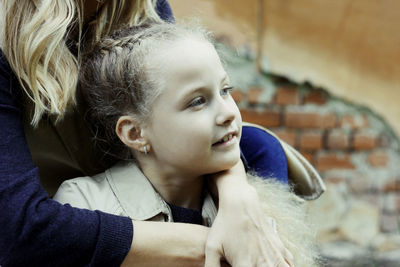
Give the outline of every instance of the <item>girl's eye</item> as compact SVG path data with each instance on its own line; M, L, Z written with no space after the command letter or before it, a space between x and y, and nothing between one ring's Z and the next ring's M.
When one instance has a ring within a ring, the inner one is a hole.
M230 95L230 93L233 89L233 87L226 87L222 89L220 93L222 97L223 96Z
M191 103L190 101L189 107L196 107L202 105L206 102L206 99L203 97L199 97L195 98Z

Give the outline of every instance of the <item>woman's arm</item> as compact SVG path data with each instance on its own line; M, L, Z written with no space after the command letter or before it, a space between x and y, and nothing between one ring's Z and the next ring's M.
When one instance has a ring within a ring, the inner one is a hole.
M271 266L291 266L292 259L292 255L284 246L273 226L265 215L261 206L256 190L248 184L247 177L241 160L232 169L210 176L211 181L215 183L218 190L219 200L219 207L218 214L210 231L207 242L206 249L206 267L217 266L223 256L233 266L270 266L264 264L271 264Z
M17 94L21 94L18 82L4 58L0 52L0 206L0 265L5 266L85 266L89 264L111 266L119 266L130 248L132 237L132 223L129 219L103 213L77 209L62 205L50 199L40 184L38 172L32 161L25 138Z
M207 238L209 228L203 226L191 224L141 221L134 221L134 226L135 232L132 244L132 248L125 259L122 266L155 266L159 267L178 266L192 267L199 266L204 266L205 252L205 245Z

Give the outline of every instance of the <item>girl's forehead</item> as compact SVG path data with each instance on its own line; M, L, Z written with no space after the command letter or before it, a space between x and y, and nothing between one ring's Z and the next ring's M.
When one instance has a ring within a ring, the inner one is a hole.
M214 48L210 43L203 41L196 41L189 40L180 43L175 46L171 46L170 49L165 50L165 54L159 57L155 57L151 60L153 65L157 70L154 72L149 71L154 78L158 80L161 85L163 94L175 95L179 95L193 89L200 88L212 88L220 86L220 84L227 80L227 75Z
M203 63L208 62L212 65L220 62L219 56L216 51L213 45L209 41L197 38L192 37L192 38L187 37L187 38L176 40L171 42L169 41L163 44L157 49L154 52L150 57L154 60L153 63L156 67L160 67L169 70L174 70L174 67L180 64L190 66L190 64L195 65L196 62Z
M169 40L163 40L157 41L156 46L157 48L153 50L156 56L159 56L163 54L166 55L170 54L173 50L177 50L178 55L186 56L189 54L197 54L203 50L215 50L211 42L199 36L191 35L183 36L175 39Z

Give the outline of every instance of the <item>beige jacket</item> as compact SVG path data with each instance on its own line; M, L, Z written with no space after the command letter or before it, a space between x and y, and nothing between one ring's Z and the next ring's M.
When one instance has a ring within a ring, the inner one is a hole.
M54 197L55 200L64 204L69 203L71 206L93 210L100 210L109 213L129 217L135 220L146 221L144 220L172 222L173 220L172 213L168 205L165 201L157 192L138 167L134 163L120 162L104 172L91 177L80 177L63 182ZM203 225L211 226L217 214L217 210L211 196L207 194L204 200L202 209Z

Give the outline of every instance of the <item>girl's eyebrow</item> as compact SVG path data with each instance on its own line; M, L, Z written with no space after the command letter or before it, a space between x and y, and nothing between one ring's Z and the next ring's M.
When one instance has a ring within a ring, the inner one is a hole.
M229 81L229 77L225 71L224 75L221 80L221 84L225 82L225 81Z
M185 91L180 98L181 99L185 100L191 95L196 93L200 91L206 90L206 86L198 86L200 87L193 88L186 90ZM225 72L221 79L220 84L222 85L224 82L229 81L229 78L226 72Z
M184 93L183 94L180 98L181 100L185 101L192 95L200 91L206 90L204 86L199 86L201 87L197 87L193 89L188 90Z

